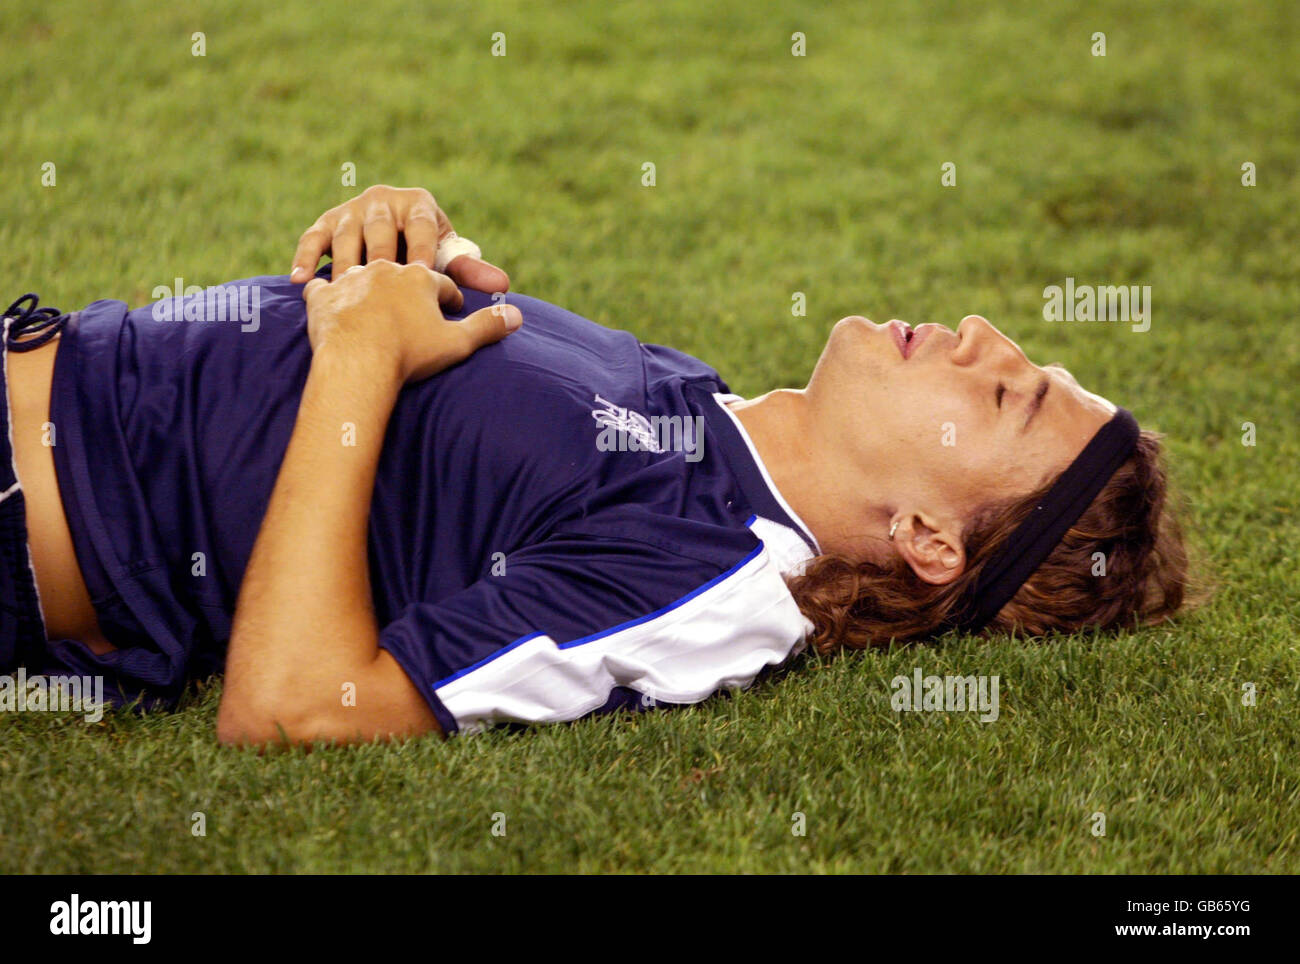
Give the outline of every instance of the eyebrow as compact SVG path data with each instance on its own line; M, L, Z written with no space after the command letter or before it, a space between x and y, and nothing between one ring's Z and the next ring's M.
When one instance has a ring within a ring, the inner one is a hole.
M1021 430L1022 433L1026 431L1031 421L1041 408L1044 399L1050 388L1050 380L1045 376L1039 384L1034 397L1028 405L1026 418Z

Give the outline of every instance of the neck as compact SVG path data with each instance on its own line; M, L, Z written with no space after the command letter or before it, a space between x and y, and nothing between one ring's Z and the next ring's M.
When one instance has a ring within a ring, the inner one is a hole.
M807 396L803 390L780 389L750 400L735 401L728 406L744 427L783 498L810 529L824 553L840 555L853 559L874 557L885 548L880 543L888 530L888 510L872 504L867 494L874 489L858 472L848 470L842 453L822 437Z

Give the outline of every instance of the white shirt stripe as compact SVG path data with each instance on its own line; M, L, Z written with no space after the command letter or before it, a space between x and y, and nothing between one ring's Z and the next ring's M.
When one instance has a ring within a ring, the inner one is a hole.
M576 719L604 705L614 687L623 686L642 694L643 702L697 703L723 688L748 687L764 667L776 665L803 650L811 624L799 610L785 584L778 563L764 545L747 562L721 580L654 617L576 644L561 646L544 634L533 636L482 665L439 686L436 692L463 732L471 733L500 722L556 722Z

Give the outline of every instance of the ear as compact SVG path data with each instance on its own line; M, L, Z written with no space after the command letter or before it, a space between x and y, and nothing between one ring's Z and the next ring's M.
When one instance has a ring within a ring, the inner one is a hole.
M942 521L922 512L913 512L896 516L900 523L895 535L894 543L897 550L922 581L935 585L947 585L963 573L966 562L962 540L954 524Z

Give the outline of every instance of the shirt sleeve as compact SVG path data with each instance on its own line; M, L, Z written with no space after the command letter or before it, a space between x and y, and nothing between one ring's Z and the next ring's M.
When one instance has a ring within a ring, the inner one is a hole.
M568 535L505 556L496 573L439 602L408 604L381 632L380 647L390 652L422 693L446 733L475 732L493 724L561 722L629 704L619 694L634 694L641 707L697 703L723 688L747 687L760 673L802 650L810 626L795 604L774 561L761 540L746 551L735 551L729 565L686 556L650 542L589 535Z

